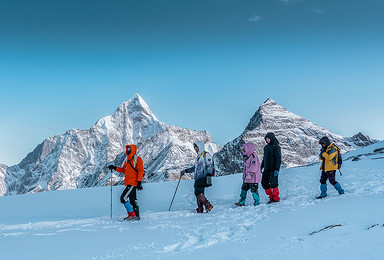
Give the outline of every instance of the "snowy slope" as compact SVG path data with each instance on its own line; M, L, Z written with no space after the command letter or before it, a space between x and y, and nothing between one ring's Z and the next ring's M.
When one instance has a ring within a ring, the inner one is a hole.
M260 187L261 205L254 207L248 197L246 208L237 208L232 204L238 200L241 183L241 174L213 178L214 186L206 190L206 195L215 207L209 214L194 214L195 200L192 180L182 180L171 212L167 211L177 182L151 183L144 184L144 190L138 193L142 216L142 220L138 222L124 222L120 221L126 214L119 202L119 196L124 187L120 186L113 187L113 220L110 219L110 187L102 187L0 197L0 254L2 259L200 259L381 259L384 252L383 242L384 232L384 159L373 159L365 157L358 161L346 160L343 165L343 176L336 176L347 193L341 196L328 184L329 192L327 198L320 200L313 199L319 194L320 165L285 169L279 175L282 202L270 205L266 204L267 198ZM330 225L343 225L311 235L313 231L318 231ZM382 143L368 149L384 148Z

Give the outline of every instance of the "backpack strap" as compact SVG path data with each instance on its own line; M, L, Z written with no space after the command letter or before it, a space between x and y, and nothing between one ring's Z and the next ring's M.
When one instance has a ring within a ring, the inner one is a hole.
M130 161L129 159L129 163L130 165L136 172L138 175L138 170L135 168L137 164L137 155L135 154L131 159ZM133 160L133 164L132 166L132 162Z

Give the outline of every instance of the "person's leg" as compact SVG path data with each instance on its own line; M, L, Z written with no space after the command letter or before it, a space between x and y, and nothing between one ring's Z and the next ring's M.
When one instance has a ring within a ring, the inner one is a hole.
M240 199L238 203L239 204L241 205L245 205L246 195L247 197L247 192L250 188L250 185L247 183L243 183L242 187L241 188Z
M280 200L279 194L278 181L278 176L274 176L274 172L271 172L270 175L270 184L272 191L272 198L273 202L279 202Z
M254 199L254 204L255 206L260 204L260 199L258 191L258 183L252 183L254 184L250 184L251 192Z
M129 196L129 200L132 206L134 211L137 218L140 218L139 207L137 200L136 189L136 188L135 186Z
M198 196L201 194L203 194L204 190L204 187L200 186L195 186L195 191L194 191L196 198L197 202L197 206L196 211L198 213L203 213L204 207L203 209L203 205L204 205L202 200L201 197Z
M319 197L317 198L325 198L327 195L327 186L326 182L328 178L326 173L325 173L323 169L321 176L320 180L320 184L321 182L320 189L321 193Z
M344 191L341 186L340 183L338 183L335 179L336 171L330 171L326 173L328 178L330 182L338 192L340 195L345 193L344 192Z
M272 198L272 192L271 187L269 182L270 176L270 172L264 171L264 173L262 175L262 179L261 184L262 182L262 187L264 188L266 193L269 197L271 200Z

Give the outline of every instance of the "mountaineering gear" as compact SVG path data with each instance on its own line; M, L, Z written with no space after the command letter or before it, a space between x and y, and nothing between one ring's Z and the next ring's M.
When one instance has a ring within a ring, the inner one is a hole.
M247 195L248 190L251 190L252 196L254 199L254 204L255 206L260 204L260 200L258 192L258 183L243 183L242 187L241 188L240 199L238 203L238 204L245 205L245 202ZM235 204L237 205L236 202Z
M245 206L245 204L241 204L240 202L236 202L235 205L240 206Z
M278 174L280 169L281 163L281 151L279 143L274 134L270 132L266 134L265 139L267 143L264 147L264 155L263 160L261 164L261 169L264 169L261 182L264 189L266 193L270 199L268 203L276 202L280 201L279 195L278 184ZM268 144L267 138L271 140Z
M205 149L204 144L200 141L194 142L194 146L198 147L198 155L195 162L194 166L183 170L187 173L194 172L195 187L196 186L202 186L206 187L211 186L207 181L207 176L213 176L214 172L214 165L212 157L209 153L205 151ZM209 177L208 180L210 179Z
M180 181L183 175L181 173L180 176L176 189L174 194L169 208L168 211L170 211L172 205L177 191L180 183Z
M111 170L110 180L111 196L110 195L111 199L111 203L110 206L111 210L110 214L111 220L112 218L113 213L112 215L113 209L112 211L113 203L113 191L112 186L113 188L112 175L112 170L113 170L111 167L110 172Z
M270 188L265 190L266 194L270 197L269 198L268 204L276 202L279 202L280 201L279 194L279 189L277 188L270 189L272 188Z
M276 170L280 171L281 161L281 151L278 140L276 138L274 134L275 133L267 133L267 134L264 139L268 138L271 140L270 143L267 143L264 148L264 155L263 160L261 164L261 169L264 169L264 171L269 171L273 172Z
M136 155L137 148L136 145L127 145L127 147L130 147L132 151L128 154L126 159L124 162L123 167L117 167L116 170L117 171L125 174L124 182L126 186L131 185L136 186L138 181L142 181L143 175L144 174L143 161L141 157L134 156Z
M327 178L331 184L334 185L338 182L335 179L336 171L327 171L329 172L322 171L320 181L321 184L326 184Z
M138 218L135 213L135 211L131 211L133 212L128 213L128 216L123 219L125 220L138 220Z
M340 183L335 183L337 184L333 185L336 190L338 191L339 195L345 194L344 193L344 191L341 186Z
M340 149L332 143L330 141L327 137L324 137L320 139L319 144L321 144L323 148L319 154L319 158L322 162L320 168L320 170L324 170L326 172L331 171L335 171L341 167L342 160L341 157L340 153Z
M208 213L213 207L210 203L206 198L204 194L202 193L200 193L197 197L196 195L197 201L198 208L196 210L197 213L203 213L203 205L205 208Z
M209 153L205 151L204 142L198 141L193 144L193 145L197 153L197 157L194 166L183 170L181 174L187 173L194 172L194 191L197 201L198 208L196 209L197 213L203 213L203 205L205 205L206 211L209 212L213 206L209 202L204 195L204 191L206 187L212 186L211 178L214 174L214 163L212 157Z
M272 199L272 189L270 188L268 189L265 190L265 191L267 195L268 195L270 200Z
M142 182L141 181L137 181L137 187L136 185L137 190L143 190Z
M254 205L259 205L258 185L261 181L261 175L260 164L258 158L255 154L255 145L252 143L246 143L242 145L242 150L243 156L245 160L245 164L243 170L243 184L241 188L240 198L239 202L234 204L240 206L244 206L248 190L251 189L251 192L254 199Z
M277 171L276 169L274 172L274 177L277 177L279 173L278 169Z
M263 175L262 173L262 178L261 183L263 188L266 189L274 188L278 187L278 176L275 177L274 174L274 172L266 171L264 171Z
M133 219L140 220L139 210L139 206L137 202L136 189L142 190L142 182L144 171L143 162L142 158L136 155L137 149L136 145L126 145L126 153L127 157L124 162L123 167L116 167L114 166L109 169L115 168L115 170L126 175L124 177L124 182L126 187L120 197L120 201L124 206L128 213L128 217L124 219Z
M112 170L116 170L117 167L113 165L109 165L108 168L108 169L112 171Z
M320 196L321 198L325 198L327 195L327 185L325 184L321 184L320 187L321 192Z
M345 193L344 191L339 183L335 180L336 174L336 170L339 169L339 172L342 162L342 158L340 153L340 149L330 141L328 137L324 136L319 140L319 144L323 146L319 155L319 159L322 161L320 168L322 171L320 180L321 186L320 185L321 194L316 198L323 198L327 196L327 187L326 181L328 180L334 187L340 195ZM341 171L340 174L341 176Z
M256 190L256 192L253 192L252 195L254 199L254 206L256 206L260 204L260 199L259 194Z
M278 188L273 188L272 191L272 198L275 202L279 202L280 201L279 192L279 188L277 187Z
M183 175L185 175L186 171L187 170L182 170L180 173L181 178Z
M247 144L243 144L243 155L245 159L245 165L243 169L243 183L259 183L261 182L261 178L260 163L257 156L256 156L254 152L255 150L255 145L252 143L245 143Z
M137 200L136 193L136 187L129 185L130 186L126 186L126 187L121 195L120 200L120 201L124 206L126 209L128 213L128 214L133 211L136 206L137 202L135 201Z

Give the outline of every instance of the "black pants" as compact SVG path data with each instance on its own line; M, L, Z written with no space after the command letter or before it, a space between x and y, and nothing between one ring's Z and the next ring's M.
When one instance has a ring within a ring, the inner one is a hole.
M125 204L125 203L129 201L132 207L135 212L136 216L139 217L139 207L137 201L136 191L136 187L134 186L128 185L126 187L121 195L120 199L121 203Z
M322 184L326 184L327 178L331 184L334 185L338 182L335 179L336 171L329 171L325 172L323 169L320 180L321 185Z
M196 185L195 184L194 189L195 196L197 196L201 193L203 193L204 195L205 187L206 186Z
M275 177L274 175L274 171L264 171L264 173L262 175L262 179L261 184L262 182L262 187L266 190L272 188L277 188L278 186L278 176Z
M248 191L250 188L252 193L253 193L258 191L258 183L243 183L242 188L241 186L241 190Z

